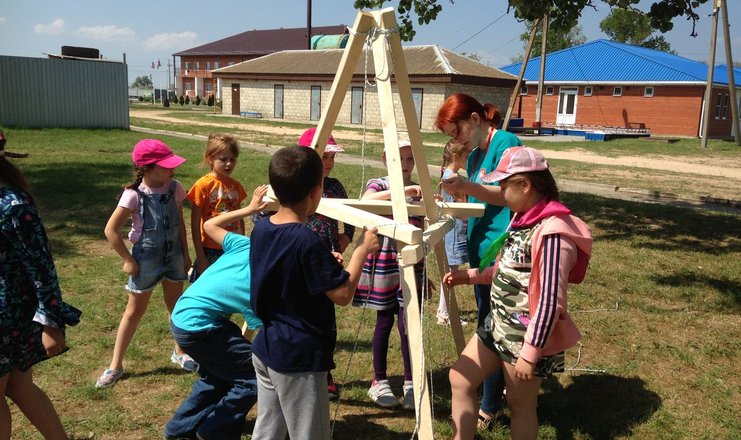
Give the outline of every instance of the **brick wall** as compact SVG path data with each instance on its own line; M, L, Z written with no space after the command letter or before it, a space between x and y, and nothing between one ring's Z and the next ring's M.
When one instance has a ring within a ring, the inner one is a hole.
M622 86L622 96L613 96L614 85L608 86L592 86L592 96L584 96L584 86L579 86L576 104L576 124L613 126L635 128L650 128L652 135L664 135L697 137L699 133L704 90L703 86L655 86L653 97L644 97L644 86ZM523 117L525 126L531 126L535 118L535 106L537 86L529 85L528 95L521 95L516 102L513 117L519 114ZM555 123L559 96L559 87L554 85L554 95L543 95L541 119L543 123ZM727 136L731 130L731 118L729 109L727 119L715 119L715 105L711 109L711 116L709 130L711 137ZM714 98L720 90L718 89L714 91Z

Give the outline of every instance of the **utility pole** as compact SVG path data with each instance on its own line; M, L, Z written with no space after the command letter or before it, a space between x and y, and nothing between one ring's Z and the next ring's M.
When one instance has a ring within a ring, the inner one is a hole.
M535 120L533 124L538 130L538 134L541 134L542 121L541 118L544 88L544 81L546 62L547 41L547 37L549 25L549 13L547 12L543 15L542 28L542 36L540 60L540 70L537 94L536 99L536 109Z
M727 0L721 0L721 9L723 17L724 42L726 54L727 72L728 77L731 113L733 119L732 130L735 140L737 146L741 145L741 130L739 122L738 105L736 90L735 78L730 35L730 29L727 8Z
M516 99L519 94L525 71L530 58L532 48L541 18L537 18L533 23L533 26L529 40L526 48L517 82L510 98L508 107L505 118L502 125L502 130L507 130L511 117Z
M311 25L312 19L312 0L307 0L307 49L311 51L312 23Z
M705 99L703 111L703 120L701 144L701 148L706 149L707 145L709 128L710 110L712 97L713 79L715 64L715 57L717 37L717 30L719 6L722 0L713 0L714 2L711 25L710 42L710 54L708 64L708 70L705 94Z

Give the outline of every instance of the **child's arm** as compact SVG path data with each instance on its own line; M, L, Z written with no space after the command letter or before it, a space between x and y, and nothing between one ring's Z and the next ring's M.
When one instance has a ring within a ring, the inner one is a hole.
M503 206L507 205L500 187L492 185L483 185L465 180L460 176L453 176L452 178L441 181L441 185L447 193L452 194L460 192L492 205Z
M204 223L204 229L207 235L215 241L222 247L224 239L228 232L224 227L238 219L242 219L246 217L261 211L267 206L267 203L262 201L268 190L268 185L261 185L254 190L252 199L248 206L237 210L224 213L213 217Z
M187 235L184 219L183 210L183 206L182 201L178 203L178 212L180 219L179 232L182 250L184 263L184 269L187 274L192 264L189 254Z
M136 276L138 273L138 266L136 262L126 246L121 236L120 231L124 223L131 215L131 210L121 206L117 206L108 221L105 227L104 232L107 239L114 251L119 254L124 261L123 271L130 276Z
M369 189L362 195L361 199L374 200L391 200L391 191L389 190L376 191L371 189ZM422 194L420 185L409 185L405 187L405 195L408 197L421 197Z
M191 233L196 255L196 267L200 274L206 269L208 263L205 255L201 233L201 226L203 210L192 201L191 202Z
M356 247L352 254L350 261L345 269L350 275L348 279L342 286L326 292L327 297L334 303L341 306L345 306L351 302L358 284L366 256L371 253L375 253L380 247L379 241L377 235L377 228L373 228L369 230L365 229L357 242Z
M478 268L474 268L466 270L460 270L449 272L443 276L443 282L450 287L466 284L491 284L495 267L497 266L495 265L487 267L483 272L480 272Z

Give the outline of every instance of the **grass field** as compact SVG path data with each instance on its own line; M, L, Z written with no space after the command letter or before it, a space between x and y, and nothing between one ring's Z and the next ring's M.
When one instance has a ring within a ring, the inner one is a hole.
M570 290L570 309L583 334L582 347L567 351L567 364L576 368L544 384L539 400L540 439L741 439L741 216L619 201L580 194L565 194L565 202L594 229L594 255L586 282ZM51 242L66 301L85 311L80 325L68 331L70 352L35 367L36 381L48 392L70 433L76 438L115 439L156 439L170 416L188 393L195 376L178 370L169 360L172 345L159 289L126 356L126 377L112 389L96 390L92 383L109 362L117 326L126 301L121 262L104 240L102 231L122 186L131 180L130 152L134 143L147 135L121 130L8 129L8 149L30 152L30 158L16 161L32 184ZM343 386L342 401L331 405L335 439L408 439L414 429L414 413L376 408L365 395L372 375L370 348L374 313L346 306L337 310L339 335L334 376ZM449 329L435 324L436 295L425 304L424 345L432 382L436 438L449 438L450 394L446 370L456 357ZM177 178L187 187L207 171L199 165L203 142L166 137L162 138L189 161L177 171ZM266 180L268 156L244 150L234 175L249 191ZM334 173L354 195L362 184L360 167L338 164ZM393 388L399 393L402 371L397 336L392 336L388 368ZM14 407L13 439L40 438ZM464 318L475 322L475 306L471 288L457 291ZM508 428L503 426L483 435L484 439L508 439ZM722 143L720 154L738 158L739 150L725 151ZM367 169L365 177L386 174L381 170ZM632 154L635 147L613 147ZM254 411L247 418L248 431L254 420ZM474 330L471 324L463 329L470 336ZM430 276L439 278L430 264Z

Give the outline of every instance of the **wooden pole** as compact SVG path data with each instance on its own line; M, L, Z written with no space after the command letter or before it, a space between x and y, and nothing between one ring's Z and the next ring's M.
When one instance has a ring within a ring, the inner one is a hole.
M741 130L739 122L738 105L736 90L734 67L732 56L729 21L726 0L720 0L723 19L724 41L728 74L729 89L731 112L733 121L732 126L732 132L735 139L736 145L741 145Z
M525 70L529 61L532 48L537 30L540 23L540 19L536 19L534 22L529 41L525 52L519 76L514 89L511 95L506 115L502 125L502 129L506 130L509 124L515 103L520 90Z
M543 18L542 27L542 36L540 60L540 70L536 103L536 110L535 121L538 127L538 134L541 133L540 127L542 124L541 113L542 115L542 102L544 90L544 80L546 63L547 39L549 24L549 20L548 13L546 13Z
M703 115L701 141L701 148L706 149L708 137L709 129L710 110L712 98L713 81L717 35L718 13L720 0L715 0L712 16L710 40L710 54L708 64L707 85L706 83L705 99L703 111Z

